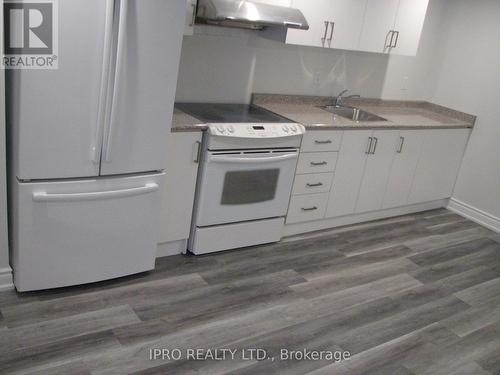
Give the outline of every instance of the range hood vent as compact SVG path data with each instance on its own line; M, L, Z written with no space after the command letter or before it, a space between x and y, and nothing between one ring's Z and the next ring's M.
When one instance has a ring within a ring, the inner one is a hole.
M262 3L257 1L243 0L198 0L196 19L196 23L202 23L223 26L244 28L257 30L261 30L268 27L273 27L290 28L308 30L309 26L304 16L300 10L293 8Z

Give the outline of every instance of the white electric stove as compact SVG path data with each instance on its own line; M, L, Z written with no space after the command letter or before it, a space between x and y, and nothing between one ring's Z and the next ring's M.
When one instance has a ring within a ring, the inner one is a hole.
M206 104L189 104L188 108L176 105L182 110L204 121L216 119L220 122L208 122L208 129L204 136L202 158L198 178L197 191L192 228L188 249L195 254L201 254L279 241L281 237L294 178L301 140L306 128L302 126L257 106ZM203 110L203 117L195 108ZM213 113L207 117L207 109ZM239 118L237 111L243 113ZM229 122L220 121L227 118Z

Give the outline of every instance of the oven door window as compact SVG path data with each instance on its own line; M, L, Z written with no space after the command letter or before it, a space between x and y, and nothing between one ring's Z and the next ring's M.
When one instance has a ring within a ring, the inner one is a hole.
M225 175L221 203L223 205L236 205L249 204L270 201L275 198L280 171L280 169L268 169L264 170L229 171Z

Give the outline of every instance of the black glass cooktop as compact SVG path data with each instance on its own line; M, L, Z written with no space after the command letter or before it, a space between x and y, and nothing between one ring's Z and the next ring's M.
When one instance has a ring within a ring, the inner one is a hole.
M196 118L201 121L209 123L291 123L293 121L260 107L255 105L241 104L200 103L176 103L174 107Z

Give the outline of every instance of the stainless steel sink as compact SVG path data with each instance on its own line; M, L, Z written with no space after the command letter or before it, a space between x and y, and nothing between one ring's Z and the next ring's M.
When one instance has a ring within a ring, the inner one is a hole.
M383 121L387 121L386 119L366 111L353 107L338 107L333 105L331 106L320 106L319 108L329 112L357 122Z

